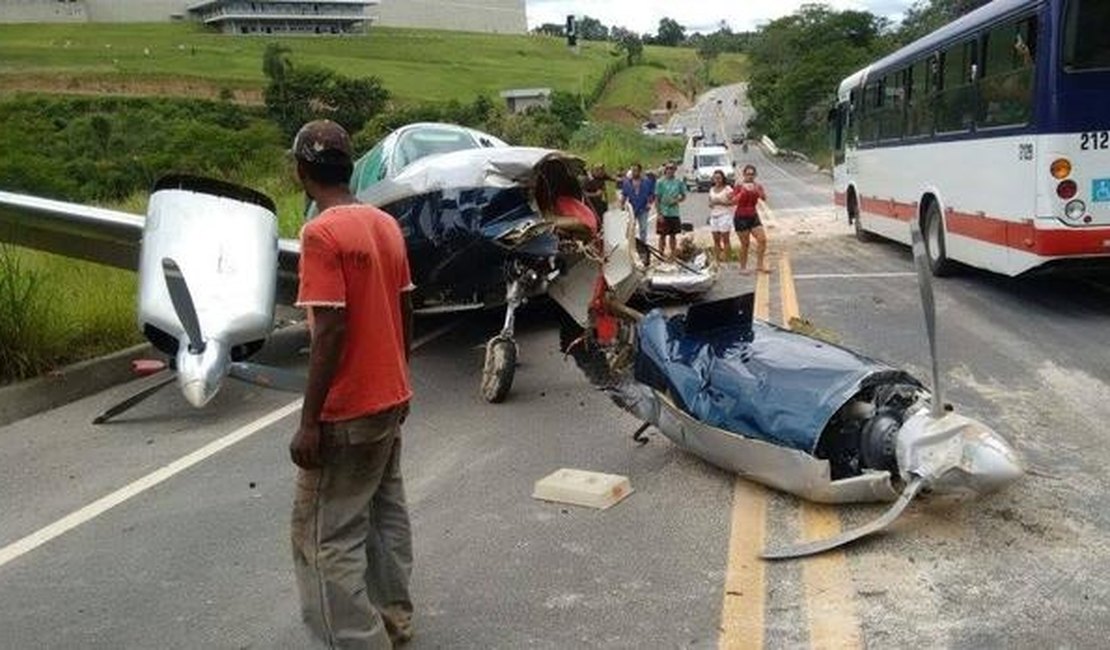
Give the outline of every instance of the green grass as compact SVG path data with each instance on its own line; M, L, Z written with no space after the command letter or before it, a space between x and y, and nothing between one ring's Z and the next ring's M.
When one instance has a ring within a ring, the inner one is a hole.
M375 27L366 35L315 38L293 37L225 36L188 23L166 24L78 24L0 25L0 83L6 78L55 79L64 87L67 80L143 83L165 86L167 94L182 91L191 81L238 89L261 88L265 81L261 65L266 45L275 41L291 47L294 64L319 64L351 76L377 75L400 102L468 100L479 94L491 95L508 88L545 87L571 92L589 91L615 56L612 43L583 41L578 54L571 52L560 38L529 35L504 35ZM691 48L645 47L644 57L677 73L694 64L696 56ZM713 81L726 84L740 79L747 69L742 56L722 55L713 66Z
M672 80L672 74L668 70L641 65L623 70L614 77L593 110L595 114L603 115L612 110L627 110L635 113L638 118L647 119L652 109L658 108L654 91L655 85L662 79Z
M137 328L135 310L137 279L135 273L9 246L0 246L0 354L0 381L30 377L50 368L57 367L104 352L140 342L142 338Z
M571 152L581 157L590 164L603 163L611 174L615 174L635 163L641 163L645 169L657 167L667 160L681 159L685 144L681 138L674 138L642 135L638 128L607 124L591 124L578 131L568 147Z
M508 88L543 86L571 92L590 90L614 55L609 43L584 42L577 56L559 38L525 35L501 35L375 27L366 35L320 38L229 36L209 32L191 24L79 24L71 25L0 25L0 81L6 76L163 83L172 88L196 79L230 88L261 87L265 81L260 64L267 43L278 42L291 47L294 64L318 64L352 76L377 75L400 102L416 101L469 100L477 94L493 94ZM674 66L694 55L691 49L647 48L648 57Z

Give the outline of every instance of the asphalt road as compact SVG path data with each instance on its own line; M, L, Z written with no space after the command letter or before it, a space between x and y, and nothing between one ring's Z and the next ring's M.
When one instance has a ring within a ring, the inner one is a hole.
M477 395L483 341L499 327L499 313L421 325L428 337L412 359L416 399L405 433L404 466L414 526L416 631L410 648L602 648L819 647L1104 647L1110 595L1107 447L1102 439L1110 413L1110 288L1106 278L1073 274L1010 279L969 271L936 283L947 398L957 410L990 423L1020 450L1031 471L1020 483L985 500L967 503L920 500L887 534L821 559L766 565L754 559L751 539L782 543L825 526L853 526L880 514L882 506L820 509L750 486L655 437L642 448L629 439L637 423L589 387L575 367L558 354L552 306L534 305L520 319L521 364L509 401L488 406ZM142 385L136 381L0 429L0 648L301 648L308 644L298 620L288 538L293 472L285 448L296 421L293 396L229 382L206 410L194 411L174 389L165 391L108 426L88 424L101 409ZM800 165L769 160L753 147L746 158L758 164L774 213L767 225L776 270L758 290L781 322L782 259L790 259L802 316L847 346L929 378L929 364L909 250L893 243L857 243L831 206L828 179ZM606 512L541 502L530 497L534 481L563 466L627 475L636 492ZM230 435L243 438L150 487L132 483ZM750 291L757 279L727 271L716 291ZM98 513L82 509L129 484L118 505ZM683 208L693 223L704 214L695 193ZM735 575L758 576L739 592L725 587ZM303 355L283 356L290 367L303 366ZM58 535L28 539L44 528Z

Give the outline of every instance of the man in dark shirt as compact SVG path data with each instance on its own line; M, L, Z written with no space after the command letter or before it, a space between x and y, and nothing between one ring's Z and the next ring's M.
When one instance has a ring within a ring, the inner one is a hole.
M597 215L600 221L608 207L608 200L606 182L616 181L606 171L603 164L596 164L590 170L587 178L583 184L583 192L589 204Z

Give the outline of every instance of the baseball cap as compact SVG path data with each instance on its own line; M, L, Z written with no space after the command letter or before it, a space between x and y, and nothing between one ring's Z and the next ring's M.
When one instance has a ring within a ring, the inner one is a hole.
M350 163L352 159L352 148L350 138L346 130L336 122L329 120L316 120L307 123L299 130L294 139L292 152L295 157L306 162L324 164L333 164Z

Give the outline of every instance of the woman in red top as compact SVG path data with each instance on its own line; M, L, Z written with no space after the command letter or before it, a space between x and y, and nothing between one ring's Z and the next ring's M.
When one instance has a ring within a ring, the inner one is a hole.
M755 181L756 169L754 165L748 164L742 169L742 180L735 185L733 192L733 200L736 206L734 214L734 228L738 235L740 245L739 260L741 274L746 272L751 237L756 239L757 268L759 272L770 273L770 269L765 266L766 236L758 215L757 205L760 200L766 200L766 194L763 186Z

